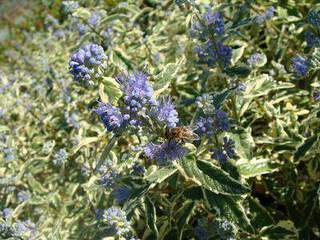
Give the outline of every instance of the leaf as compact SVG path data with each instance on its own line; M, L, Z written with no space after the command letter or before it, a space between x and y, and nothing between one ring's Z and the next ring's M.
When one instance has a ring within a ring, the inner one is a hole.
M154 235L154 239L158 239L159 233L156 224L157 219L156 214L156 209L153 203L149 197L146 197L144 203L145 208L146 220L147 225L152 231Z
M84 19L86 19L86 20L90 18L91 14L90 11L85 8L81 7L80 7L78 8L77 8L73 14L72 15L72 16Z
M298 236L297 231L294 226L293 222L289 221L280 221L277 225L273 225L266 227L261 230L259 235L268 239L298 239Z
M164 68L159 74L155 76L155 82L154 87L155 93L154 93L157 98L162 92L163 92L170 86L171 82L176 76L176 75L179 70L182 63L181 64L181 61L177 63L168 63Z
M239 195L244 194L250 192L250 188L241 184L240 182L234 179L227 173L221 169L217 167L211 163L206 161L196 161L193 159L187 158L177 161L176 166L182 175L188 180L192 181L198 185L203 187L213 192L218 193L223 193L229 195Z
M74 154L81 148L84 146L85 146L97 141L100 138L96 137L89 137L81 139L78 145L74 148L73 153Z
M241 175L242 176L246 178L253 177L272 172L277 171L280 166L281 165L268 159L253 159L249 161L250 162L240 164L238 165Z
M138 206L140 204L141 200L143 197L149 190L150 189L156 185L154 184L146 185L148 184L141 186L140 186L131 190L130 198L128 200L125 204L123 208L127 215L128 220L130 220L133 215L134 211Z
M238 62L241 58L243 54L246 47L246 45L240 47L236 49L235 48L232 52L231 63L233 65Z
M177 217L176 215L178 229L179 235L179 239L183 239L183 232L184 226L189 222L191 215L192 217L193 210L195 207L195 202L193 201L186 201L183 205L178 211L177 209Z
M255 66L259 67L263 67L267 62L267 58L265 54L264 53L260 53L258 59L257 58L254 64Z
M211 209L215 209L217 210L220 217L224 217L228 220L235 223L236 224L242 229L244 229L250 232L254 232L249 219L246 214L242 204L241 201L237 200L233 197L214 193L207 190L204 191L204 192L209 205Z
M100 84L99 87L99 94L102 101L103 102L105 103L110 102L110 103L115 102L121 97L122 93L120 86L120 85L114 78L108 77L103 77L103 84Z
M314 144L318 139L318 136L316 135L313 136L308 138L300 145L298 147L295 153L294 154L294 160L296 161L303 157L307 152Z
M220 92L213 95L213 104L216 109L220 109L222 106L224 102L232 93L235 88L229 88L231 89L226 89Z
M251 224L256 228L260 228L274 224L274 221L271 215L266 208L261 205L258 200L251 197L249 197L249 204L251 219Z
M133 67L129 59L129 58L122 50L118 49L113 49L113 50L110 55L110 62L112 63L121 69L129 70L133 70Z
M248 66L243 65L241 66L237 66L231 67L225 70L226 74L227 74L231 77L236 77L234 76L242 77L246 77L250 74L251 70Z
M295 87L295 85L290 83L284 82L275 82L270 76L266 74L262 74L259 78L254 79L248 82L247 83L246 91L244 93L244 98L246 99L250 99L266 95L271 91L273 90L277 90L291 88Z
M203 198L203 193L201 187L193 187L186 189L183 193L184 197L186 197L186 198L194 201L197 200L202 200Z
M146 179L148 182L155 183L160 183L162 182L169 177L174 174L177 170L177 169L170 167L168 168L163 168L159 169L151 174L152 175L147 176Z

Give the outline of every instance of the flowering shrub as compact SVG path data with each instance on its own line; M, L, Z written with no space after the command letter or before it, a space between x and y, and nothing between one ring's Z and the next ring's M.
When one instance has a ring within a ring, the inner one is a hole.
M320 6L314 1L259 1L197 1L193 0L159 1L155 0L133 1L65 1L55 0L16 5L14 1L2 4L0 10L4 17L0 21L5 27L0 30L1 67L0 74L0 239L242 239L320 239L320 164L320 85L319 81L320 57Z

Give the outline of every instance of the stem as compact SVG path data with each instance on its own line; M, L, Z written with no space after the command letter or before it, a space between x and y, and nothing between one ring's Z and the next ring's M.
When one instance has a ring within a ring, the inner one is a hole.
M113 146L120 136L121 135L116 134L115 135L114 134L108 143L103 150L103 151L97 164L95 168L95 170L99 169L101 166L103 162L107 157Z

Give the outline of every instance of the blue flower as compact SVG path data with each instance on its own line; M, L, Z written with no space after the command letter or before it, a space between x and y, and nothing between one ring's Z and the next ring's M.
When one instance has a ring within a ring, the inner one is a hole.
M112 207L108 209L107 209L104 214L104 222L109 226L107 227L111 228L118 237L121 237L125 235L130 232L130 224L127 219L126 216L125 212L123 212L120 208L116 207Z
M232 52L232 48L229 46L225 45L217 39L214 43L210 40L208 40L208 41L200 46L197 46L195 49L198 55L199 59L199 63L203 64L207 64L209 66L213 66L217 64L219 64L224 68L228 67L229 66L231 62Z
M266 11L265 15L267 19L270 18L272 18L273 17L275 12L275 8L272 6L270 7L266 10Z
M88 26L85 25L80 23L77 23L76 26L76 28L80 35L84 35L89 29Z
M177 124L179 120L177 110L176 112L175 106L172 102L170 98L165 98L156 106L154 115L155 114L156 116L158 121L164 123L170 128L176 127L176 123Z
M54 156L53 162L55 164L53 165L60 166L65 163L68 158L68 154L65 149L60 149Z
M211 117L207 117L205 118L201 117L196 123L196 133L200 135L205 135L209 136L213 135L214 131L214 127L213 124L214 122L212 118Z
M268 8L265 13L262 14L255 17L255 19L254 19L256 23L261 24L268 19L272 18L273 17L275 12L275 8L272 6Z
M153 89L149 83L148 78L146 74L140 71L141 72L135 72L129 75L122 75L117 78L118 81L121 85L124 96L123 98L126 105L125 109L123 111L123 116L127 123L134 127L140 125L142 121L141 118L145 117L147 113L146 113L150 106L155 105L155 101L152 99L153 93Z
M187 151L187 150L180 145L180 144L173 140L169 140L161 144L157 144L151 143L147 144L144 148L144 152L146 156L152 159L156 160L158 165L163 165L167 163L169 161L177 160L182 158L186 155Z
M117 171L113 170L111 170L105 173L100 177L99 181L98 181L100 185L107 189L112 188L115 184L115 180L118 175Z
M8 218L12 215L13 211L11 208L6 208L2 210L2 213L3 217L7 219Z
M245 91L247 87L246 83L242 82L238 81L240 82L238 82L234 80L231 82L231 86L234 88L236 88L236 92L239 93L239 92L243 92Z
M299 56L296 56L291 59L293 63L293 68L296 75L301 77L306 76L307 73L309 69L309 65L308 60L298 55Z
M24 191L20 191L19 193L18 191L17 197L19 202L23 202L27 201L30 197L30 194L28 192Z
M136 162L133 166L133 170L135 174L144 174L145 170L145 168L141 165L137 163Z
M257 62L261 60L262 56L260 53L256 53L252 55L251 55L249 59L247 61L248 64L251 65L256 65Z
M98 12L93 12L88 20L88 23L93 26L97 26L99 23L101 19L101 14Z
M102 220L104 215L105 211L104 209L97 209L93 210L95 211L95 216L97 220Z
M100 76L98 68L105 66L107 58L102 47L96 44L88 44L83 46L71 56L71 59L69 63L70 68L70 72L74 77L75 80L88 85L92 84L91 80L95 77L99 77Z
M227 160L228 158L226 152L220 149L212 149L211 151L212 153L211 158L215 160L219 161L220 164L224 164Z
M235 145L234 146L235 142L234 141L226 137L223 138L223 143L221 147L221 149L212 149L211 151L212 153L211 158L219 161L220 164L224 164L227 160L233 158L236 154L234 149Z
M113 194L116 199L118 203L118 204L122 204L129 198L130 194L130 189L128 187L124 186L118 186L118 188L117 186L113 192Z
M124 121L124 117L121 112L119 108L111 105L112 104L107 103L107 104L99 102L99 107L94 111L100 116L101 120L108 131L114 131L114 130L119 128L123 125Z
M320 15L319 11L315 10L311 10L308 14L307 17L307 21L313 26L317 28L319 28L320 24Z
M207 10L203 16L204 19L207 25L208 25L209 31L212 29L216 34L220 36L223 33L224 29L224 22L222 18L222 14L220 12L212 13L211 9L209 8L207 8Z
M308 47L319 47L320 45L320 37L316 36L313 32L309 31L308 30L305 34L305 37Z
M198 108L202 109L205 114L208 114L212 112L214 108L213 103L213 97L211 95L207 94L203 94L203 95L197 97L196 99L196 103Z
M217 131L228 131L230 128L229 122L228 115L227 113L221 110L217 110L215 111L214 122L214 127L215 127Z

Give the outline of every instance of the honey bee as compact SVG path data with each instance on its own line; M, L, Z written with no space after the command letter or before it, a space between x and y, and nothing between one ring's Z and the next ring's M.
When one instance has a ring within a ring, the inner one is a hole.
M166 130L165 137L169 140L175 140L175 141L184 143L185 142L191 142L197 140L199 140L199 136L196 134L194 132L192 128L188 126L179 126L181 127L176 127L169 129Z

